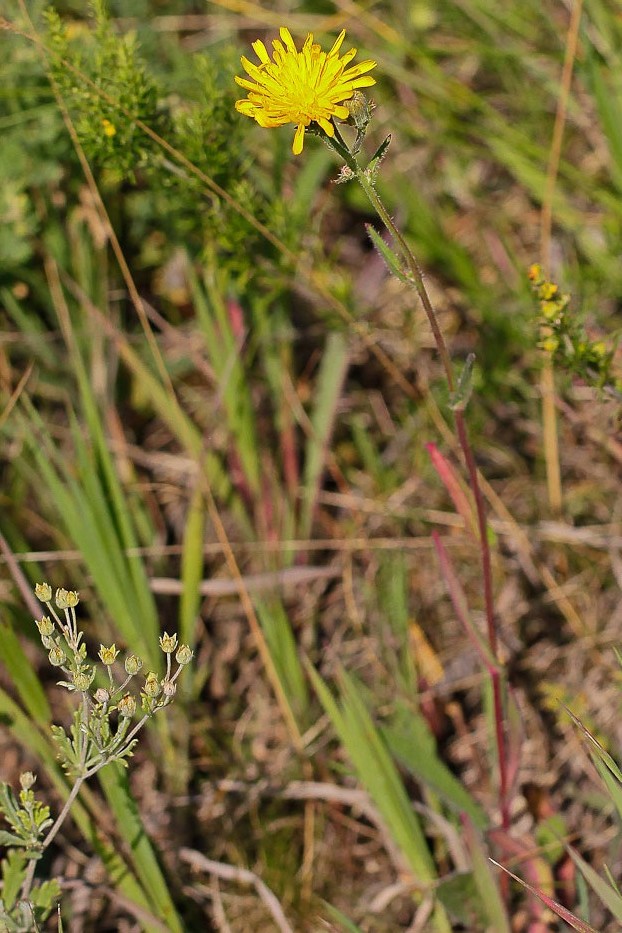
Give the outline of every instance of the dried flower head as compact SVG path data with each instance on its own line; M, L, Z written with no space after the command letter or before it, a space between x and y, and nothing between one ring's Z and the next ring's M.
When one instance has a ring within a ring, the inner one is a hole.
M109 648L101 644L98 654L101 661L105 666L109 666L113 665L119 652L114 643Z
M137 704L135 698L129 694L126 694L118 703L118 709L120 716L127 719L131 719L135 713Z
M160 646L163 652L167 654L171 654L176 649L177 645L177 634L170 635L166 632L160 637L159 642Z
M139 672L143 665L143 661L137 656L132 654L126 657L124 666L126 673L132 676Z
M36 777L31 771L26 771L20 774L19 779L22 790L27 791L33 786L36 781Z
M164 680L162 683L162 691L165 697L170 699L175 696L177 689L177 685L171 680Z
M61 609L74 608L79 603L79 594L75 591L69 591L63 588L59 588L56 592L55 597L55 601L58 608Z
M313 42L313 34L308 34L301 51L298 51L288 28L280 27L280 40L274 39L272 61L263 42L257 39L252 45L261 63L256 65L243 56L241 62L250 79L236 76L235 81L248 92L247 98L236 102L236 110L252 118L261 126L270 128L292 123L297 126L292 149L295 155L302 153L305 129L316 122L329 137L333 137L335 132L332 119L347 120L351 114L343 102L352 98L356 89L375 85L375 79L365 73L375 68L376 61L366 60L351 68L346 67L356 54L356 49L351 49L340 58L339 51L345 37L345 29L341 32L328 53L322 51L320 46Z
M182 644L177 651L175 658L179 665L184 666L188 664L192 660L193 656L193 652L189 646Z
M151 671L146 677L143 689L144 695L150 698L157 698L161 692L161 686L156 673Z
M37 583L35 586L35 594L37 598L41 601L45 603L50 602L52 597L52 589L50 585L46 583Z
M42 637L49 637L54 633L55 629L54 623L50 619L49 617L45 616L40 620L35 620L39 632Z

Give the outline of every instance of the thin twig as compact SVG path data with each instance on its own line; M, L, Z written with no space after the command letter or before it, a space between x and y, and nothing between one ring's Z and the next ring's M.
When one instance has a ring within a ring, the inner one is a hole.
M290 925L277 898L264 882L253 871L209 859L196 850L185 848L179 850L179 857L190 864L198 870L205 871L222 879L254 886L258 895L270 913L281 933L295 933Z
M576 57L583 0L574 0L566 42L565 54L544 190L541 215L540 258L545 277L550 277L553 202L561 156L561 151L574 63ZM554 369L550 354L545 354L540 383L542 402L543 434L543 446L545 458L548 500L554 514L560 514L562 507L562 490L555 392Z

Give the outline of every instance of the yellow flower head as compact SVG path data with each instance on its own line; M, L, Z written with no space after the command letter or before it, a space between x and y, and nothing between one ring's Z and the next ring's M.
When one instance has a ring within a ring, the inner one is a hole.
M332 118L347 120L350 114L343 102L352 98L355 90L375 84L375 79L365 73L376 67L376 61L366 60L355 66L346 68L357 52L352 48L340 59L339 52L345 36L345 29L341 32L328 53L322 51L319 45L313 42L313 34L308 34L301 51L297 50L289 30L281 26L279 39L273 40L273 56L271 61L263 41L257 39L252 46L260 61L258 66L243 56L240 61L251 80L236 76L235 81L249 93L247 98L236 102L236 110L256 120L260 126L270 128L292 123L297 126L292 149L295 156L302 152L305 129L313 122L317 123L329 137L335 136Z

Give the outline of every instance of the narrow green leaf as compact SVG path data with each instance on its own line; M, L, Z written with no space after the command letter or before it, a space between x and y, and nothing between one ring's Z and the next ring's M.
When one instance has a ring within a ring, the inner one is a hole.
M361 784L367 789L375 804L412 868L418 881L422 882L431 881L435 876L434 866L419 822L383 740L367 711L353 681L344 671L340 670L341 700L335 700L326 685L314 669L309 666L308 671L321 702L329 716L354 765Z
M592 752L591 757L594 764L606 786L609 796L617 811L619 819L622 821L622 786L617 778L605 762L600 759L596 754Z
M297 644L288 615L281 601L276 598L270 600L255 600L255 608L279 679L290 706L299 717L308 710L308 692Z
M339 924L340 929L346 933L364 933L359 926L358 926L337 908L324 900L323 906L331 921Z
M482 829L488 825L489 820L484 810L479 806L460 781L456 778L439 757L434 739L425 720L416 711L398 702L395 715L390 725L384 726L381 731L390 749L400 762L426 786L438 793L445 803L457 812L467 814L478 828Z
M315 690L354 766L359 780L369 794L396 844L402 852L418 883L424 886L434 881L436 873L424 833L382 736L369 715L355 681L342 668L339 673L341 696L336 700L317 672L308 664L307 669ZM449 933L450 929L444 910L438 904L433 913L433 929Z
M31 663L25 654L21 643L17 635L9 623L2 621L0 625L0 659L5 666L14 684L23 705L35 722L41 724L49 722L51 715L50 707L41 683Z
M383 258L390 272L405 284L412 286L412 282L403 270L402 261L400 257L392 250L371 224L365 224L366 230L372 242Z
M315 385L314 398L314 406L311 416L311 435L307 438L305 450L304 489L299 532L301 537L306 538L310 534L321 478L326 465L327 452L344 381L349 363L349 342L341 332L333 332L328 335Z
M170 933L182 933L183 926L176 910L165 879L140 817L136 803L129 789L127 770L117 763L112 763L101 770L98 775L100 783L117 821L118 828L131 852L133 864L139 881L149 900L151 912L164 922Z
M181 643L194 647L197 618L202 599L200 589L204 568L204 539L206 515L204 497L201 491L197 486L189 503L182 544L181 571L182 590L179 608L179 638Z
M366 168L366 171L370 176L372 180L377 172L381 163L387 153L392 137L390 133L379 146L371 158Z
M466 816L464 822L466 840L472 861L474 880L489 922L489 927L497 933L511 933L511 927L499 888L497 879L493 874L488 856L478 832Z
M618 922L622 923L622 896L613 888L571 847L567 847L566 850L572 859L575 865L599 899L613 915Z

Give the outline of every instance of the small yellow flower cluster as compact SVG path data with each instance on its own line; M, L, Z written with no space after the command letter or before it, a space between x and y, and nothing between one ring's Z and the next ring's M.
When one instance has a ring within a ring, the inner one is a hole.
M571 296L561 292L557 284L546 279L540 264L534 264L529 269L528 276L538 303L540 314L538 321L540 336L538 346L554 359L557 366L582 379L588 384L601 389L605 388L619 395L622 385L612 372L614 351L608 347L605 341L591 339L579 317L567 312Z
M534 264L529 268L528 276L535 294L538 300L542 319L540 323L541 339L538 346L549 354L554 354L560 344L560 336L557 332L563 322L565 312L570 300L570 295L560 293L558 285L544 278L542 267L538 264Z

